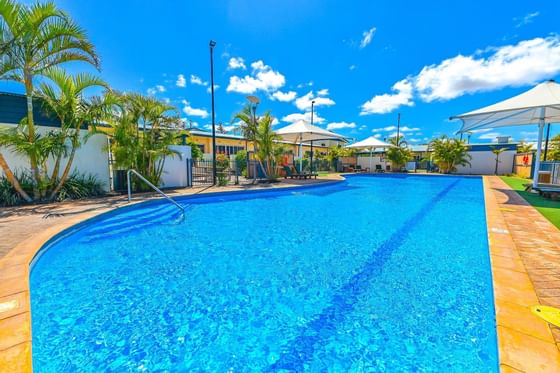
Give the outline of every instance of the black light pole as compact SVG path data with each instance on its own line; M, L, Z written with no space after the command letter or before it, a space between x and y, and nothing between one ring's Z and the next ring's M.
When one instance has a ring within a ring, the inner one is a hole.
M216 45L216 43L213 39L209 42L210 52L210 62L211 84L211 99L212 121L212 143L213 165L213 184L216 185L217 178L216 165L216 144L215 121L215 117L214 94L214 85L213 62L213 49Z
M548 145L549 141L550 129L550 123L548 123L546 137L544 153L544 161L547 161Z
M398 113L398 117L397 130L397 135L396 144L397 148L399 146L400 130L400 113Z
M311 146L310 165L310 170L312 174L313 172L313 141L311 138ZM316 101L312 100L311 105L311 125L313 126L314 105L315 102Z

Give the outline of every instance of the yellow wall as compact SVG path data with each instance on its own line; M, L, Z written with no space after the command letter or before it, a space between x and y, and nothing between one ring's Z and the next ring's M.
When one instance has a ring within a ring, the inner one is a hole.
M204 145L204 154L212 154L212 138L208 136L203 136L195 134L191 134L190 137L197 145ZM223 138L218 135L216 138L216 146L240 146L245 148L247 141L239 139ZM282 143L282 145L288 150L292 150L293 154L297 154L298 150L298 146L294 144ZM314 146L312 150L326 153L328 148L326 147ZM248 150L253 152L254 148L252 142L247 142ZM312 147L308 146L303 146L303 151L310 151Z

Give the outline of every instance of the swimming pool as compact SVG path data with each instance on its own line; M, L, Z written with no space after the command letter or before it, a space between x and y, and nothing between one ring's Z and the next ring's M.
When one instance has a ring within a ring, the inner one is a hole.
M178 200L186 207L186 218L182 222L173 206L162 202L143 204L102 216L53 241L34 263L30 278L33 342L33 365L36 372L93 371L298 371L498 371L498 366L492 286L487 240L482 183L481 178L384 175L368 176L349 176L344 183L310 188L216 195Z

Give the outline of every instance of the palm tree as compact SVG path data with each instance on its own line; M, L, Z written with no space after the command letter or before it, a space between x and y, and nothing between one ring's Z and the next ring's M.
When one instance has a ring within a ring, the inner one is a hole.
M463 166L470 165L470 159L472 158L468 153L468 148L464 141L447 137L446 135L440 136L442 137L432 140L429 145L429 149L433 152L433 159L442 173L449 173L455 171L458 164Z
M533 145L529 143L524 143L526 142L522 141L518 144L517 149L517 153L528 153L532 151L533 151Z
M494 174L497 175L498 171L498 164L500 163L499 159L499 155L507 149L505 148L499 148L492 146L491 148L492 153L496 156L495 159L495 169Z
M50 193L50 199L54 198L60 190L69 175L76 152L90 137L86 136L82 141L79 130L89 125L94 132L97 122L110 104L105 100L84 98L85 90L96 87L102 87L109 89L108 85L101 79L90 74L84 73L72 76L59 68L52 68L43 73L55 86L43 82L39 88L39 95L44 101L46 106L60 121L61 127L58 133L60 143L65 144L69 139L70 145L70 151L66 165L59 180L59 173L62 159L66 154L64 147L54 152L55 162L50 179L50 185L54 187Z
M252 110L251 105L246 105L241 111L235 114L233 120L238 119L241 123L241 130L245 138L249 141L253 143L255 155L259 153L259 148L257 138L258 129L259 125L259 120L256 115ZM257 158L258 162L266 177L268 178L266 171L261 159Z
M169 145L175 144L177 131L181 128L182 124L175 107L169 105L152 97L148 97L133 93L113 94L115 102L113 116L108 120L113 129L111 144L116 166L125 169L135 168L149 180L157 186L160 181L166 156L172 156L177 153L170 150Z
M408 145L402 136L397 137L395 136L389 139L389 143L394 145L387 150L387 157L391 162L393 166L393 169L400 170L406 162L412 159L412 153L408 147Z
M27 102L27 115L26 132L29 143L36 141L33 113L34 78L41 76L52 67L71 61L84 61L98 68L99 61L93 45L89 42L83 29L78 26L65 12L57 8L53 1L49 1L28 6L22 5L13 0L0 0L0 53L3 57L0 61L0 79L17 81L24 85ZM31 171L34 181L34 198L40 198L39 186L42 182L37 155L31 152L29 158ZM6 174L6 162L0 162ZM20 188L13 184L20 194Z
M266 112L259 120L255 135L255 145L258 150L256 153L257 158L262 165L264 162L265 168L264 172L268 179L273 179L275 175L274 168L276 163L277 149L277 141L281 138L273 130L272 126L273 118L270 112Z

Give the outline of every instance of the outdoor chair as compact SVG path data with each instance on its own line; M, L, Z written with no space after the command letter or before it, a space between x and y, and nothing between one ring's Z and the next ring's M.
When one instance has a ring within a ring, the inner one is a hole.
M375 171L378 173L384 173L385 171L384 169L383 171L382 165L378 164L375 167Z
M289 177L292 179L296 178L299 179L305 179L313 177L317 178L318 174L316 173L309 173L305 172L301 173L296 170L295 167L291 166L284 166L285 175L284 177L285 179Z

